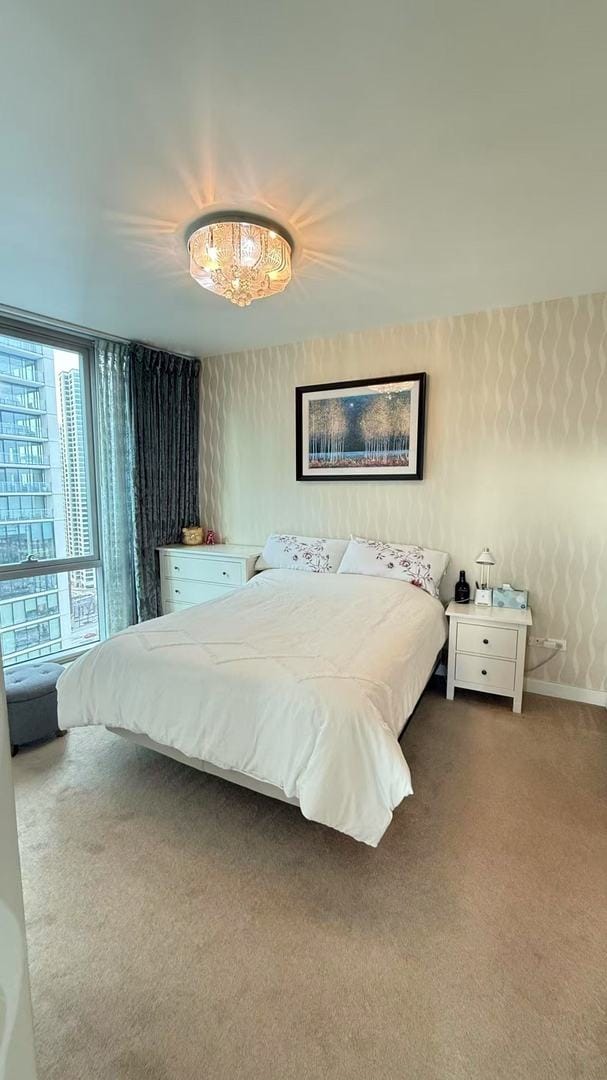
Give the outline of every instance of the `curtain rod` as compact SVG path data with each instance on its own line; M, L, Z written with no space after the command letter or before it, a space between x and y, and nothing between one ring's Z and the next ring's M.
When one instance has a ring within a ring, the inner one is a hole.
M125 344L129 343L129 339L114 334L110 334L61 320L53 317L40 314L16 307L0 304L0 315L23 320L33 324L59 330L65 333L94 338L108 339Z
M200 359L190 354L184 354L171 349L165 349L148 342L142 342L138 339L131 339L71 323L48 316L41 315L21 308L0 304L0 316L24 321L34 325L57 330L80 337L99 338L125 344L140 343L160 351L171 352L175 355L188 359Z

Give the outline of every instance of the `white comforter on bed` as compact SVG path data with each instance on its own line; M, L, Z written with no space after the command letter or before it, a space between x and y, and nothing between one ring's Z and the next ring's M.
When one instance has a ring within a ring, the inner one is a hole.
M397 737L425 685L446 635L442 604L418 588L400 581L355 575L268 570L229 596L132 627L94 648L65 671L58 683L60 728L97 724L123 728L225 769L237 770L277 787L298 800L303 814L373 846L377 845L401 800L412 792L411 777Z

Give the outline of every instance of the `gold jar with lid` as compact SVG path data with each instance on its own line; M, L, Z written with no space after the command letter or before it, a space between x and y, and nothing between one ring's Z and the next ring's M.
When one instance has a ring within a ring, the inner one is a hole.
M200 526L191 526L182 528L182 541L185 546L194 546L203 544L204 540L204 529Z

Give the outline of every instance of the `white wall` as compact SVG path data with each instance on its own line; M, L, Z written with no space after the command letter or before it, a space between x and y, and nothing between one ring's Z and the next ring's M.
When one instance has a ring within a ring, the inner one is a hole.
M25 932L18 849L5 692L2 668L0 662L0 1080L35 1080L36 1076Z
M486 543L497 556L496 578L529 589L537 634L568 639L568 651L534 674L540 679L600 691L607 687L607 295L601 294L300 343L206 359L203 364L202 397L201 497L203 521L232 542L261 542L271 530L333 536L361 535L426 544L450 552L452 560L444 596L451 594L457 571L463 567L474 578L474 557ZM295 480L294 390L297 385L426 370L429 375L425 478L422 482L357 483L299 482Z

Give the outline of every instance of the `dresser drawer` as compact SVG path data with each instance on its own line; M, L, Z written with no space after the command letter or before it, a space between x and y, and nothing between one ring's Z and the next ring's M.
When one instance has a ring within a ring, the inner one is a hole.
M514 661L504 660L491 657L477 656L458 652L456 656L455 669L455 682L464 682L489 689L493 687L506 691L514 691L516 665Z
M184 611L190 608L193 605L187 603L167 601L163 601L162 606L162 611L164 615L172 613Z
M466 652L515 660L517 652L517 629L494 627L489 625L471 624L460 622L457 627L457 640L456 645L458 652Z
M205 602L229 595L236 589L232 586L191 580L164 579L161 586L163 607L168 603L174 603L185 604L189 606Z
M186 555L167 553L163 553L161 557L161 576L170 580L184 579L228 585L239 586L245 583L245 565L242 560L200 555Z

